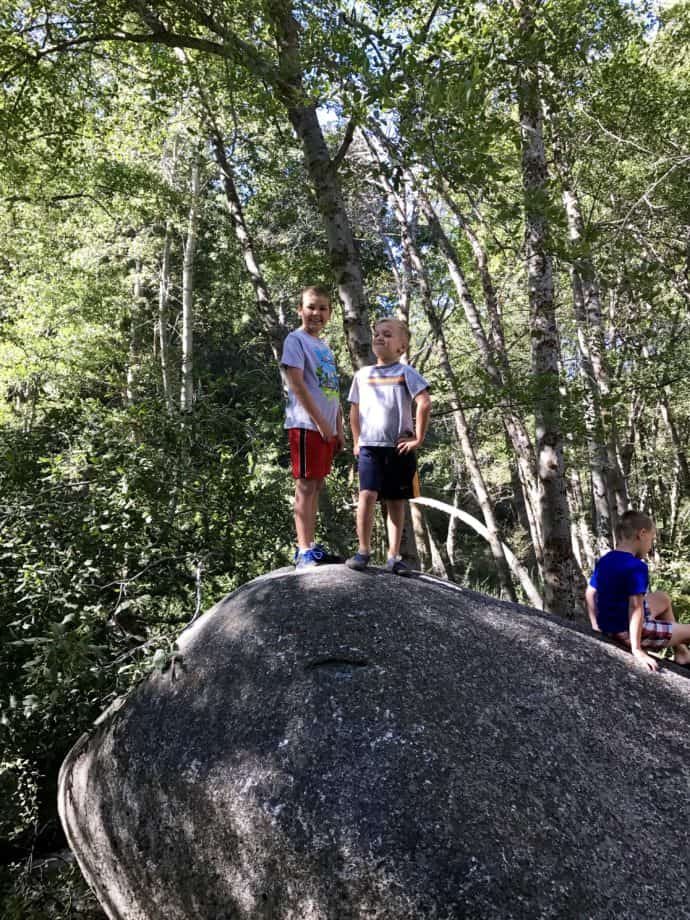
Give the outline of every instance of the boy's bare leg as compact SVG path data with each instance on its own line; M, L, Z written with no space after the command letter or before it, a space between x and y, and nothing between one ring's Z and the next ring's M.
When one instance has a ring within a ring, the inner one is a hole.
M681 633L685 633L685 624L678 624L673 613L671 598L665 591L650 592L646 597L646 601L653 619L677 624L673 631L673 637L677 641L672 640L670 644L674 649L674 657L677 664L681 665L690 664L690 650L686 644L690 639L690 626L686 627L688 631L685 638L681 638Z
M294 514L298 546L300 550L307 550L314 541L319 493L323 484L323 479L311 479L297 478L295 485Z
M370 490L360 490L359 494L357 510L357 532L359 544L359 553L371 554L371 540L378 492Z
M389 542L388 557L393 559L399 555L404 525L405 509L405 500L394 500L386 499L387 522L387 526Z

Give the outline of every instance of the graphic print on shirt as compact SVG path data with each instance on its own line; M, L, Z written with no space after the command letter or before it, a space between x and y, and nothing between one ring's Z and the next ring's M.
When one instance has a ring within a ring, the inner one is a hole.
M316 359L315 374L320 388L326 398L330 400L339 399L338 376L334 357L328 346L324 345L320 346L316 345L313 350Z
M405 386L405 379L404 375L387 377L375 375L372 373L366 382L370 386L382 386L386 387L398 385Z

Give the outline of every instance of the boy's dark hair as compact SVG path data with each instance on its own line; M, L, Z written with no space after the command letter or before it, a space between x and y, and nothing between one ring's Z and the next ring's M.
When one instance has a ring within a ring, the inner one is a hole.
M299 306L303 306L304 295L310 292L325 298L329 302L329 306L332 301L331 292L325 285L319 284L314 285L309 285L302 288L299 301Z
M650 530L654 528L654 521L650 516L640 511L630 509L621 516L616 527L616 536L617 540L626 539L633 539L639 530Z

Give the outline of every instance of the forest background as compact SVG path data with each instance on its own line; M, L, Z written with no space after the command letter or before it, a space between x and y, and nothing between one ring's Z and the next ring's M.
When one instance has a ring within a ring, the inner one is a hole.
M0 151L0 876L2 915L8 918L100 917L73 864L44 857L64 845L55 815L56 774L67 749L102 709L151 669L169 665L177 633L198 613L245 581L292 560L292 496L277 357L304 284L327 283L336 304L327 334L341 367L344 395L354 369L370 361L370 323L380 316L401 315L412 327L411 362L429 378L435 399L431 433L420 458L424 504L412 508L407 549L423 568L467 586L578 618L594 558L611 546L617 516L631 504L653 514L659 526L652 579L671 592L680 615L690 614L690 474L688 470L690 253L689 135L690 5L611 0L497 0L493 2L188 2L3 0L0 9L1 136ZM321 537L344 554L353 550L355 481L351 449L337 460L322 507Z

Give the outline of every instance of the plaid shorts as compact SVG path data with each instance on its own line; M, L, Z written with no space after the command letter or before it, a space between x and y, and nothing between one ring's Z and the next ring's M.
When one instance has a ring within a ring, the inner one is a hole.
M659 650L667 647L671 638L673 626L671 622L653 619L645 600L644 605L644 620L641 637L641 646L646 649ZM608 634L615 640L630 648L630 642L629 631Z

